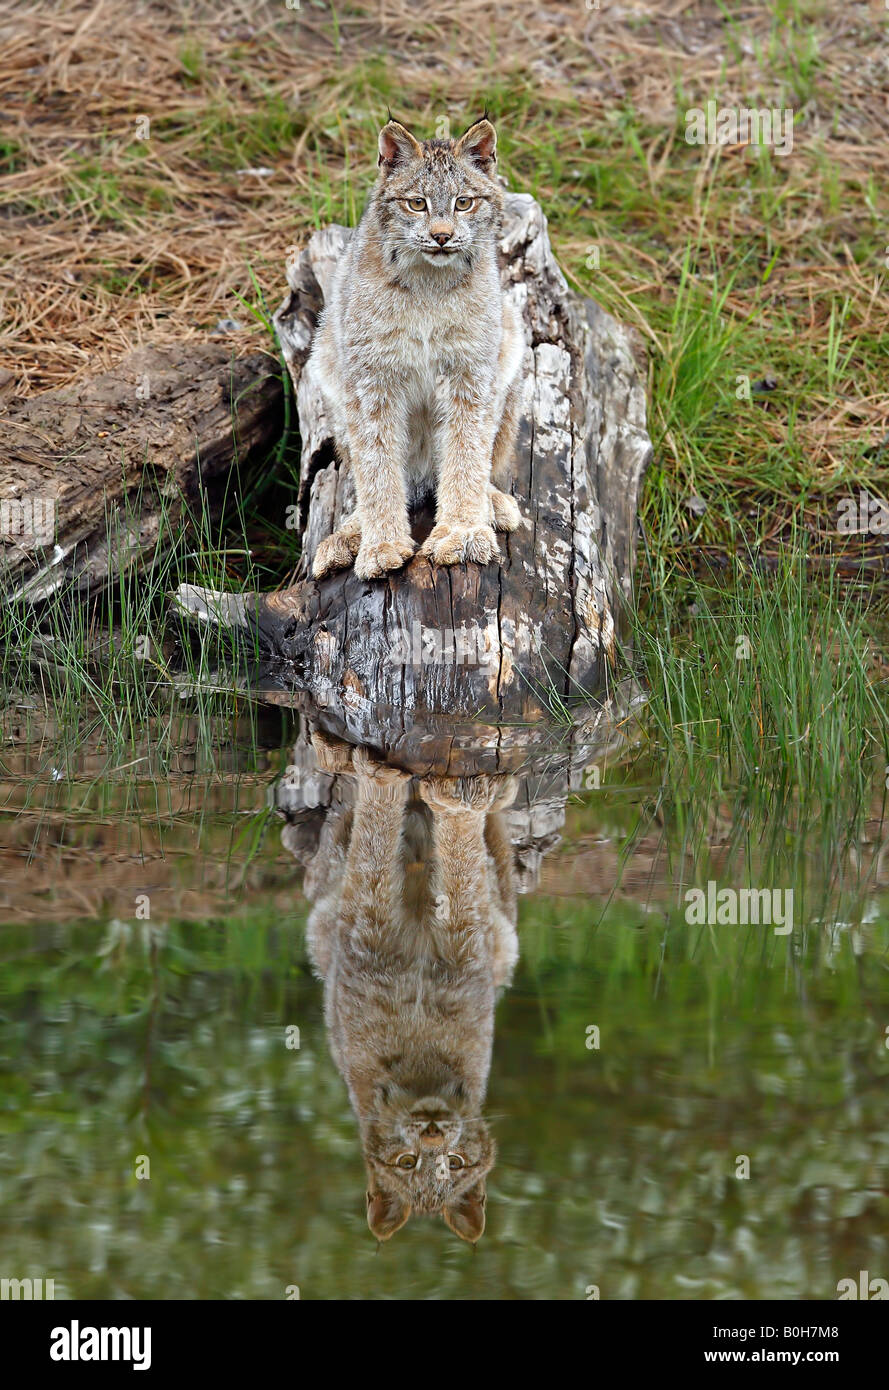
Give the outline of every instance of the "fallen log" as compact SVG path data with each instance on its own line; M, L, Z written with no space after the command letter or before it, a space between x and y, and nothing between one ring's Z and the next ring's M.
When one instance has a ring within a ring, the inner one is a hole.
M130 355L112 371L81 384L20 401L7 399L0 415L0 593L37 602L66 585L81 593L109 576L142 563L155 550L162 519L172 527L208 480L228 473L234 458L245 459L253 450L270 447L279 433L283 390L279 362L261 352L236 360L222 344L206 344L180 349L144 348Z
M274 318L281 348L296 389L302 452L297 524L303 545L300 578L291 588L267 595L227 595L183 585L178 606L197 620L249 632L278 666L281 684L306 693L326 713L326 725L361 742L399 710L406 726L474 715L495 722L536 720L547 706L580 694L604 694L633 573L638 492L651 453L637 345L631 333L595 304L570 290L552 255L545 218L533 197L507 194L502 250L503 286L520 313L527 334L522 415L508 488L519 504L526 525L502 540L503 562L436 568L421 554L384 580L360 581L351 568L316 582L309 578L314 552L354 507L354 485L347 467L335 455L330 426L308 356L314 327L336 264L351 233L336 225L317 233L287 265L288 294ZM428 512L412 517L414 539L423 540L434 520Z

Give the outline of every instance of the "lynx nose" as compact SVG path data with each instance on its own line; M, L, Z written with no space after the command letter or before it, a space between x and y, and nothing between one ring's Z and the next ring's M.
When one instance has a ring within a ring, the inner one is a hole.
M436 1139L442 1136L443 1132L434 1120L430 1120L425 1126L421 1132L421 1137L425 1139Z
M440 246L444 246L451 238L453 234L453 229L440 227L436 230L430 229L430 234L433 240Z

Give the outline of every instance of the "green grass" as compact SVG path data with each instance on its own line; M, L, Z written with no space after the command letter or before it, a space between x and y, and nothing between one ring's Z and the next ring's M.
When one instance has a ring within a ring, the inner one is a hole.
M172 610L171 596L180 583L193 583L212 589L255 591L262 588L265 576L253 561L239 500L232 499L219 520L203 492L193 505L184 498L181 513L174 511L169 497L162 506L156 545L137 573L124 571L91 591L88 603L66 586L35 608L25 597L8 601L0 612L0 705L13 708L24 692L39 695L41 704L53 712L57 730L55 746L44 759L64 768L77 759L81 748L98 740L112 769L150 726L158 753L168 757L174 750L185 706L207 734L206 747L219 743L219 716L233 716L245 706L243 690L261 653L251 639L232 642L215 627L196 631ZM121 547L140 514L141 496L134 495L107 520L112 545Z
M162 143L187 140L190 158L208 170L228 175L238 168L279 161L292 146L304 127L300 113L283 94L259 87L251 93L249 110L238 111L222 96L215 96L203 106L197 118L191 108L166 113L152 124L152 131Z
M24 160L23 151L20 143L13 138L4 136L0 138L0 177L17 172L24 166Z
M634 831L641 835L655 820L684 852L692 853L706 880L714 813L731 826L727 852L784 862L794 877L815 857L819 885L828 885L848 871L849 858L866 840L866 822L883 819L889 775L889 668L880 657L886 646L886 610L882 594L843 588L834 572L813 583L806 564L803 535L797 532L773 569L749 548L722 573L675 583L666 582L668 566L658 554L646 556L648 600L633 619L634 669L649 697L641 719L643 737L625 778L656 783L655 797Z
M755 778L768 779L770 794L781 786L796 786L804 795L836 793L838 776L855 777L853 768L841 773L838 764L855 761L860 770L876 756L889 755L886 670L874 667L875 637L885 636L885 623L861 595L842 593L835 577L828 575L823 584L812 584L800 548L785 553L774 573L765 571L752 553L734 563L729 575L689 584L681 597L662 588L645 621L639 616L634 629L637 656L651 688L660 733L666 742L670 731L681 730L678 750L687 776L696 774L698 759L719 759L733 783L752 783ZM832 761L825 763L822 744L831 751Z

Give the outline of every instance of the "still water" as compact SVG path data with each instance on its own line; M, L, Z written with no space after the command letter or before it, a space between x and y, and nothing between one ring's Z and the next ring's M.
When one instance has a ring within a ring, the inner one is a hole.
M595 731L472 731L440 739L402 734L396 747L358 748L289 709L251 705L235 720L184 716L161 736L149 723L112 751L88 727L68 749L37 706L4 717L0 835L3 1047L0 1151L3 1275L55 1280L55 1298L272 1299L835 1299L840 1279L889 1275L889 897L877 811L853 846L827 849L778 817L746 817L733 805L684 808L663 791L653 762L612 756ZM685 894L755 886L779 892L772 922L733 921L730 898L699 921Z

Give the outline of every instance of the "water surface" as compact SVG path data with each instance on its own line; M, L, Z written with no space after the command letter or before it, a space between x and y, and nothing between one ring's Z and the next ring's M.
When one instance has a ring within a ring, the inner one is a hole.
M53 726L37 708L7 711L2 779L2 1007L4 1040L0 1158L4 1275L54 1278L57 1298L302 1299L586 1299L836 1298L837 1282L865 1270L889 1278L889 1050L889 903L878 806L854 845L831 852L789 822L744 816L730 804L689 811L664 792L651 761L599 758L560 731L512 770L511 803L499 811L512 849L518 963L497 1002L483 1114L497 1153L486 1176L485 1232L473 1245L434 1215L413 1217L381 1244L368 1229L360 1124L332 1048L306 923L327 882L316 855L327 825L352 835L360 781L331 741L319 770L307 721L288 710L250 706L234 721L182 716L173 739L145 726L127 749L103 747L99 733L62 754ZM686 921L685 890L711 881L720 886L794 890L794 929ZM484 756L473 779L469 752L449 795L509 781ZM406 784L418 825L414 870L423 873L423 823L427 774ZM387 763L378 747L367 766Z

